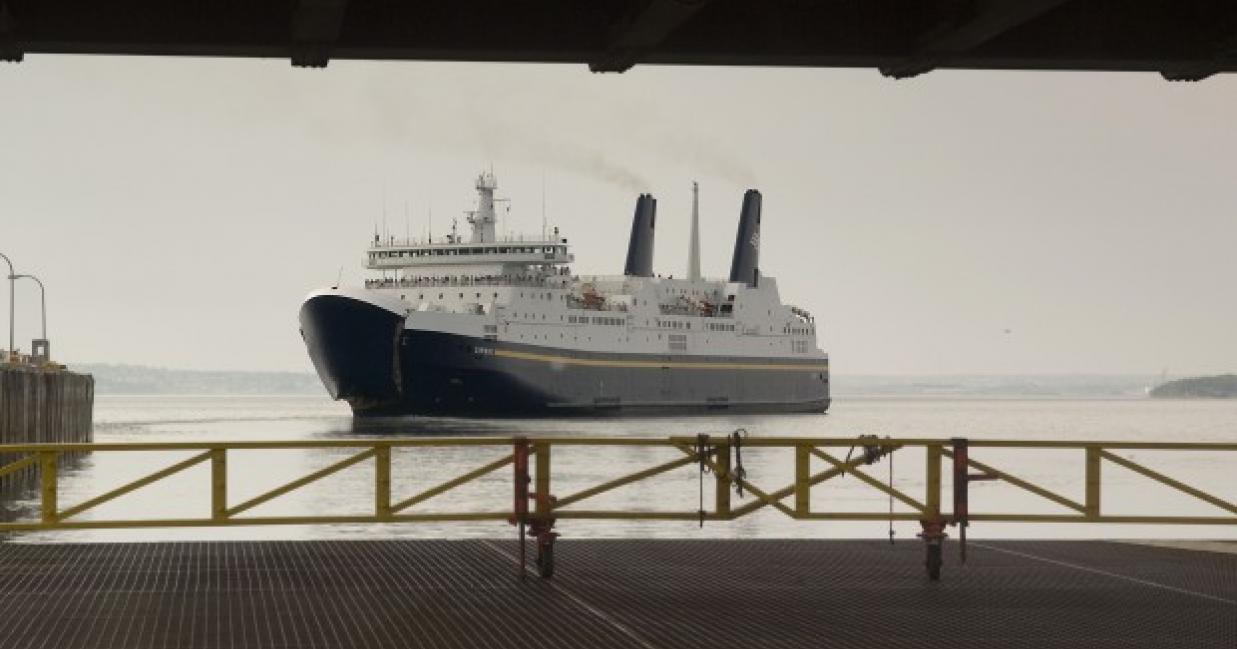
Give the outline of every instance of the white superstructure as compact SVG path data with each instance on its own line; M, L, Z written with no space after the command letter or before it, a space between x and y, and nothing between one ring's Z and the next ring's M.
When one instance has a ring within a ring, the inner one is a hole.
M365 289L385 305L400 305L406 316L406 327L560 348L589 351L754 356L823 357L816 347L816 324L809 312L781 302L775 278L762 276L757 286L715 279L678 279L655 276L578 276L571 274L568 242L555 227L552 238L495 237L495 176L487 172L477 177L478 206L467 215L472 231L466 239L454 231L437 241L376 239L366 253L365 266L378 276L365 282ZM693 259L698 260L698 242L692 241Z

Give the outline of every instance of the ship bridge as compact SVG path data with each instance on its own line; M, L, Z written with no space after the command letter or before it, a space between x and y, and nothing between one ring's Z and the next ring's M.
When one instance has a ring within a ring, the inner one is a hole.
M388 240L370 247L366 253L365 268L372 270L403 270L410 273L437 271L452 273L460 271L462 267L484 267L493 269L493 275L514 271L519 272L530 266L565 265L574 261L574 256L568 251L567 238L548 238L527 241L512 238L488 243L459 242L451 240L447 242L421 242Z
M557 226L547 233L544 225L540 237L526 240L524 236L502 238L496 235L497 218L495 204L507 200L494 197L498 184L492 171L484 171L476 177L475 186L478 195L476 209L465 212L472 234L466 242L453 224L451 232L441 241L408 239L398 242L393 236L384 240L376 233L371 247L367 250L364 264L367 269L382 271L399 271L403 277L440 277L467 276L475 279L524 276L534 269L539 274L552 274L566 271L553 268L571 263L575 258L568 250L568 239L561 237Z

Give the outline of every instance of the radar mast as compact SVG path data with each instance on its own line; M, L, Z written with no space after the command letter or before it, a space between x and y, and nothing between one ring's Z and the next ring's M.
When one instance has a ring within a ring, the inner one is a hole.
M475 185L478 195L478 204L476 210L467 212L467 220L472 227L470 243L483 243L496 241L495 228L496 219L494 194L497 186L495 177L492 171L484 171L477 177Z

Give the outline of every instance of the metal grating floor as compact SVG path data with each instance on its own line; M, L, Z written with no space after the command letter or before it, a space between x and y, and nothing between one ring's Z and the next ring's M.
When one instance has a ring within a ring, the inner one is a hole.
M557 574L552 582L515 577L514 541L313 541L42 545L0 544L0 647L63 649L79 648L482 647L638 647L660 649L695 647L1226 647L1237 647L1237 555L1096 542L972 542L968 565L957 566L955 545L949 544L943 581L932 583L923 575L921 544L907 539L893 546L879 541L564 540L557 546Z

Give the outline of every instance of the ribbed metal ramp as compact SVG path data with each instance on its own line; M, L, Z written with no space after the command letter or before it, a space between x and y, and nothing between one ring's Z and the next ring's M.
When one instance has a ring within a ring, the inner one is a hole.
M943 581L933 583L924 576L922 543L909 539L892 546L879 541L563 540L557 546L557 573L552 581L516 578L512 541L313 541L48 545L0 544L0 647L90 648L409 647L642 647L646 648L725 647L1237 647L1237 555L1097 542L972 542L965 568L948 552Z

